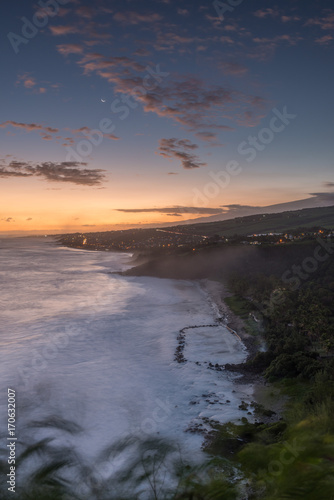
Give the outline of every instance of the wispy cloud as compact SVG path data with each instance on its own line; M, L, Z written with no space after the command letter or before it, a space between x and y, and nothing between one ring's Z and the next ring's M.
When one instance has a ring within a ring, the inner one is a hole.
M47 133L56 133L59 131L57 128L53 128L48 126L40 125L42 124L31 123L29 124L17 122L9 120L0 124L0 128L6 128L9 126L30 132L33 131L41 131Z
M254 12L254 16L258 17L263 19L268 17L272 17L274 18L279 16L279 12L277 8L267 8L263 9L260 9Z
M23 73L23 74L18 75L16 83L18 85L23 84L24 87L30 89L36 86L37 85L36 80L36 79L27 73Z
M92 19L98 12L98 10L93 8L94 7L84 6L82 5L75 10L75 13L80 17L82 17L86 19Z
M297 34L296 35L284 34L282 35L278 35L271 37L255 37L251 40L255 43L255 47L248 51L247 56L252 59L263 61L270 59L275 53L278 48L283 45L294 46L298 44L304 38Z
M265 105L265 101L259 97L247 95L227 87L207 85L196 77L179 78L158 87L154 91L136 94L136 89L140 83L136 77L123 78L113 74L101 74L116 84L116 92L135 95L137 100L143 103L145 112L152 112L161 117L168 118L193 132L211 129L230 131L234 128L220 120L230 120L242 124L240 117L246 113L251 114L252 120L244 121L244 126L253 126L258 124L263 115L263 109Z
M28 162L13 161L9 163L0 165L0 178L10 178L19 177L23 178L34 177L40 177L45 180L51 182L71 183L73 184L87 186L93 186L100 185L105 179L104 170L83 168L88 164L86 163L72 162L59 162L61 163L51 162L34 163Z
M176 206L172 207L164 207L160 208L154 207L155 208L132 209L116 209L117 211L127 213L158 213L170 215L181 214L207 214L211 215L223 213L225 211L221 208L212 208L198 207Z
M311 18L306 21L305 26L318 26L323 30L333 30L334 28L334 11L330 11L325 13L322 17Z
M176 32L159 29L160 30L156 30L156 39L153 46L156 51L173 52L177 49L179 52L183 53L187 51L186 47L192 44L196 43L198 44L207 42L207 39L193 35L188 35L187 33L180 31Z
M302 19L298 16L294 15L282 15L281 17L281 21L284 23L295 21L299 21Z
M69 146L73 146L75 143L75 139L71 137L66 137L62 140L66 141L62 144L64 147ZM62 139L60 136L59 139Z
M110 77L111 79L113 74L117 82L123 73L124 76L130 76L125 70L129 68L137 72L145 71L145 67L136 61L125 56L116 56L104 57L102 54L96 53L87 53L77 62L83 69L85 74L87 75L94 71L98 73L100 76L110 78L106 71L112 70Z
M264 100L256 99L252 96L227 86L210 84L192 75L167 77L152 89L146 88L144 93L137 90L143 87L143 78L148 67L127 56L106 56L98 52L82 52L84 45L80 44L64 44L58 46L58 50L65 56L71 53L81 56L76 63L83 69L85 75L89 76L93 72L115 86L115 92L134 96L143 106L144 112L153 113L161 117L170 119L192 132L199 132L212 129L219 130L234 130L230 123L223 123L228 120L246 126L256 126L263 116L263 108ZM227 73L237 76L247 73L247 69L239 63L233 61L221 62L222 69ZM198 37L190 37L168 32L167 40L173 44L179 44L183 47L189 43L199 41ZM161 39L158 43L166 43L166 33L161 32ZM244 121L240 120L241 116L252 117Z
M207 145L211 147L214 146L224 146L218 140L217 134L213 132L206 131L203 131L195 133L195 136L199 139L208 143Z
M1 124L0 123L0 128L4 128L11 127L28 132L38 131L42 139L47 141L56 140L64 141L64 146L73 145L75 141L73 137L64 137L60 135L54 136L49 134L55 134L59 132L59 129L35 123L26 124L13 121L7 121ZM77 129L63 129L75 135L79 135L82 134L86 136L93 132L92 129L86 126L83 126ZM111 140L119 140L121 138L111 133L106 133L102 136Z
M320 45L328 45L332 40L333 42L334 38L332 35L324 35L323 37L317 38L315 39L315 43L316 43Z
M136 25L142 23L155 23L163 19L161 15L157 13L149 13L143 14L133 11L125 11L123 12L118 12L113 16L114 20L122 24L129 25Z
M160 144L158 150L160 155L167 158L180 160L182 165L184 169L192 169L201 167L206 165L206 163L201 162L197 156L191 152L198 148L198 146L185 139L181 140L174 138L166 139L164 138L160 140Z
M29 73L18 74L15 84L17 86L22 86L29 91L35 94L43 94L47 92L47 88L51 88L53 91L57 86L57 84L50 85L50 82L45 81L37 82L36 78Z
M211 23L213 28L220 28L222 24L222 21L218 15L206 14L205 17L205 19Z
M301 37L289 35L290 34L286 34L282 35L278 35L274 37L254 37L253 40L255 43L259 43L259 44L263 43L268 44L277 44L280 42L285 42L289 44L290 45L294 45L298 42L297 41L302 39Z
M134 55L141 57L147 57L151 55L151 53L145 48L141 48L137 49L134 53Z
M71 130L72 133L75 134L84 134L85 136L90 134L94 131L93 130L86 126L82 126L84 127L79 127L81 128ZM113 134L104 133L106 134L103 134L103 137L113 140L120 140L120 137L117 136ZM65 139L68 140L68 139L69 138Z
M60 36L80 33L80 29L77 26L73 25L64 25L52 26L51 24L50 29L52 35L56 36Z
M225 210L227 207L228 211L236 211L240 209L259 209L262 207L256 206L245 205L239 204L231 204L227 205L222 205L222 206Z
M65 56L69 55L70 54L80 54L84 51L84 47L80 44L74 43L70 44L65 44L57 45L57 48L58 52Z
M218 64L218 66L223 72L225 74L236 76L241 76L245 75L248 71L248 68L236 62L232 61L223 61Z

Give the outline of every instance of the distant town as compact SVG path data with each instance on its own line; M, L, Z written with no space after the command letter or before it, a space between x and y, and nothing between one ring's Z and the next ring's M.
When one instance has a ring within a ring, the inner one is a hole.
M227 236L216 234L210 236L198 234L194 234L189 231L189 226L176 226L178 227L150 229L133 229L127 230L87 233L77 233L58 236L58 241L65 246L81 249L100 251L151 251L156 250L162 253L174 253L178 250L183 251L185 250L194 252L202 247L224 245L242 244L243 245L282 245L304 240L314 239L318 237L326 238L334 236L334 231L326 228L299 229L282 233L278 232L258 233L243 235L237 235Z

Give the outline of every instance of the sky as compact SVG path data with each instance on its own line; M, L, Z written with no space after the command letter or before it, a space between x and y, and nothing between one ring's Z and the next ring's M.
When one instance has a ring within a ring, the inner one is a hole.
M333 146L334 118L333 84L334 78L334 10L332 1L322 0L259 1L233 0L206 2L199 0L97 0L93 2L77 0L17 0L2 3L0 10L1 39L0 150L0 233L46 233L100 231L180 222L199 218L232 214L245 207L262 207L304 200L316 206L334 204Z

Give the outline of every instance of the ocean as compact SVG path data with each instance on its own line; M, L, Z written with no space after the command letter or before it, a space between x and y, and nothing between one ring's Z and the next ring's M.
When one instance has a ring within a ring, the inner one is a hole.
M247 353L243 344L217 320L217 309L199 282L166 279L122 276L116 273L132 266L132 255L128 253L84 251L57 246L52 238L19 238L0 240L1 281L0 422L2 444L6 441L7 423L7 389L14 389L16 394L16 431L19 453L26 446L47 438L55 448L70 447L92 469L105 449L116 443L135 438L142 441L158 438L177 445L180 451L198 461L202 458L203 433L193 432L195 428L208 429L210 420L225 422L242 418L246 413L238 408L241 400L252 401L252 386L235 384L236 374L214 369L214 364L239 363L245 360ZM129 452L125 449L115 458L108 458L99 468L99 475L117 474L118 468L124 466ZM182 329L184 341L179 350L185 362L177 362L176 355Z

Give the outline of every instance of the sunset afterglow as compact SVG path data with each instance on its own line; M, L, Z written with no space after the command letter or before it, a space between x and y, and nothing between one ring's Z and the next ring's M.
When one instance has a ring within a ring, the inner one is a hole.
M333 118L328 101L333 81L333 13L330 2L322 2L317 9L311 1L267 8L267 2L258 2L256 9L246 1L222 16L215 3L158 1L136 2L101 1L94 3L64 0L46 10L43 3L18 2L6 5L7 16L1 20L3 37L2 66L6 68L2 78L0 135L1 143L1 214L0 231L7 233L19 231L56 232L81 230L85 228L110 229L152 224L156 225L227 213L231 206L268 206L308 199L305 206L332 204L332 142Z

